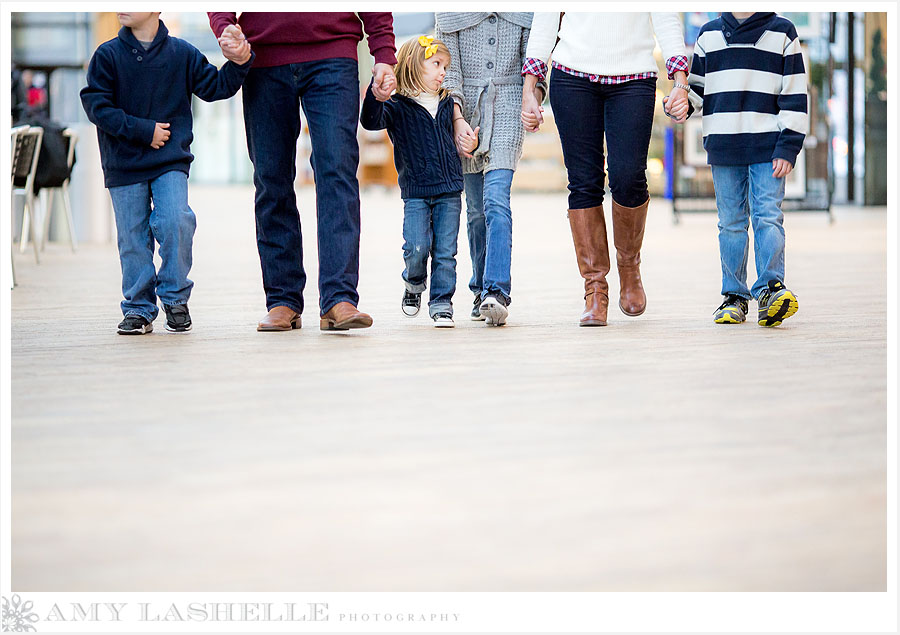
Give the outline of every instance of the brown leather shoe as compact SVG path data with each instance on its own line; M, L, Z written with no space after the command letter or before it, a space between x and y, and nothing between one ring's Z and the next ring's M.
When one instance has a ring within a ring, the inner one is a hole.
M645 311L647 300L642 284L640 270L640 255L644 234L649 199L640 206L632 208L624 207L613 201L612 210L614 241L617 253L617 263L620 281L620 295L619 306L623 313L629 316L639 316Z
M301 315L287 306L275 306L268 313L258 324L257 331L288 331L301 328Z
M360 312L354 305L349 302L340 302L331 308L330 310L320 317L320 330L326 331L337 330L346 330L356 328L369 328L373 323L372 317L367 314Z
M602 206L589 208L568 210L568 214L579 270L584 279L585 297L585 306L579 322L579 326L603 326L607 325L608 299L608 285L606 278L610 268L608 242L604 214Z

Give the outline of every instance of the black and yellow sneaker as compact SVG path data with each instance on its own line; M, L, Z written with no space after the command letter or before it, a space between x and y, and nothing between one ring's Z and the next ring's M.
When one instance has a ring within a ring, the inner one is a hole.
M746 322L746 315L748 311L748 301L744 298L740 296L732 294L727 294L724 301L714 313L714 322L718 324L736 324Z
M797 297L779 281L770 281L767 288L759 296L758 322L759 326L771 327L778 326L786 319L794 315L799 309Z

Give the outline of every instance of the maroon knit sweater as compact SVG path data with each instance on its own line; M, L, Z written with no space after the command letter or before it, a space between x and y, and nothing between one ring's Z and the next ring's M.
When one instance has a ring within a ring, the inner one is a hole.
M368 46L377 63L396 64L392 14L388 12L254 12L243 12L238 20L236 13L210 12L208 16L213 31L218 38L228 25L238 23L248 39L255 54L254 67L268 67L333 58L346 58L357 59L357 43L363 39L363 26L368 37Z

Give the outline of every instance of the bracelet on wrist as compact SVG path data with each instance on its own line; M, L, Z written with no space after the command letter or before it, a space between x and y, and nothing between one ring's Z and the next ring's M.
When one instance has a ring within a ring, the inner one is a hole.
M688 90L690 89L688 85L675 82L674 84L674 88L680 88L686 91L690 91Z

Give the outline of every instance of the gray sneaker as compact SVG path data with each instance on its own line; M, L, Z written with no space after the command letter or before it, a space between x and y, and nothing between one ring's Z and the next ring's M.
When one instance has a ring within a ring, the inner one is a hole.
M448 312L440 312L431 317L434 322L434 326L438 328L453 328L455 324L452 317L452 314Z
M496 295L489 295L485 297L480 306L480 313L485 317L487 325L500 326L504 325L509 312L508 311L505 300L500 294Z

